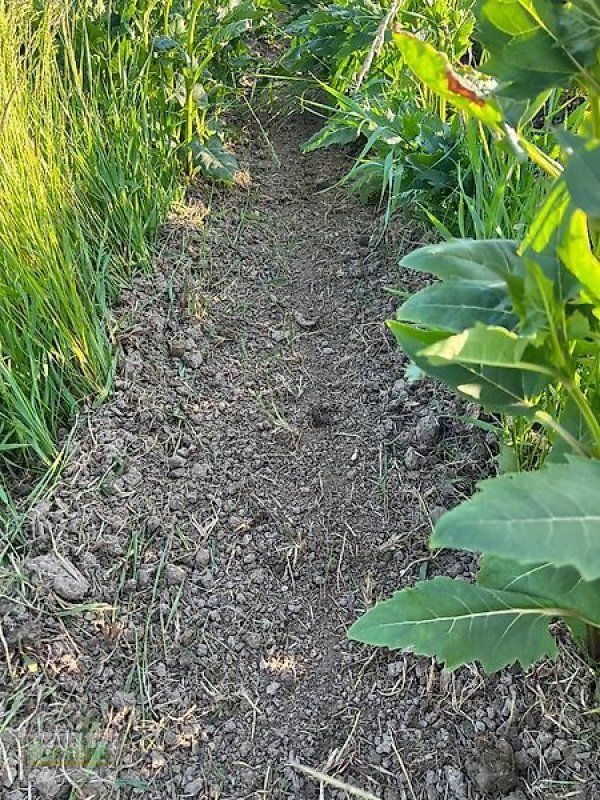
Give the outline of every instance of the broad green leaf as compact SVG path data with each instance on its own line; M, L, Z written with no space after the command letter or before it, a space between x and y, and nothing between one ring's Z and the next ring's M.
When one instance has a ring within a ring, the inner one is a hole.
M558 181L547 197L543 205L530 224L527 235L520 248L521 253L530 252L531 258L536 258L548 252L554 254L562 237L562 232L566 227L565 221L570 213L570 201L564 182Z
M558 249L558 253L563 263L589 293L594 301L600 300L600 262L594 255L591 248L587 215L579 209L575 209L571 215L568 225Z
M524 257L527 271L528 259L539 265L547 279L553 283L554 289L553 294L558 300L563 301L574 298L579 294L580 284L572 273L563 266L558 256L558 250L568 231L570 219L574 210L564 182L561 180L555 185L538 213L531 223L527 235L520 248L520 252Z
M466 365L448 362L433 364L422 352L450 338L447 332L433 331L426 331L407 324L395 321L388 321L388 325L394 334L400 346L419 367L430 376L438 379L471 401L482 405L491 410L517 414L524 416L532 416L536 409L535 398L539 393L545 382L539 375L517 369L511 369L474 365Z
M581 414L580 410L569 396L560 415L559 424L587 453L593 450L594 442L589 428ZM557 434L547 459L547 463L567 463L569 455L575 454L572 447L564 438ZM593 409L598 413L600 409ZM597 403L592 405L597 406Z
M166 36L157 36L152 41L152 50L157 53L166 52L173 50L180 50L181 48L179 44L176 40Z
M510 283L513 310L519 317L520 321L519 330L522 336L536 336L539 343L546 337L560 312L558 308L560 304L554 293L560 291L560 285L547 277L542 268L536 261L526 258L525 263L527 272L524 280Z
M228 183L231 183L239 169L238 163L234 155L227 151L224 147L218 136L212 136L203 144L195 140L190 144L195 165L202 173L208 177Z
M539 472L508 475L482 482L478 491L471 499L444 515L437 524L431 539L431 546L457 548L515 560L522 564L551 563L556 567L574 567L587 582L600 578L600 461L569 456L564 464L548 464Z
M420 352L434 365L443 365L447 363L459 363L464 365L489 366L524 369L532 371L543 371L544 367L524 358L525 351L531 344L531 340L499 327L490 327L480 324L472 328L433 344Z
M436 283L411 296L397 311L397 319L457 333L478 323L512 329L518 321L516 316L511 312L508 294L505 286L499 286L480 281L451 281L447 283Z
M571 567L557 568L550 563L541 563L523 566L513 560L486 556L482 559L477 579L477 583L488 588L534 596L544 601L546 605L564 610L564 615L579 618L586 623L600 625L600 579L588 582L583 579L577 570Z
M494 284L499 284L506 281L507 275L524 275L523 259L518 253L519 242L512 240L493 239L489 240L477 240L463 239L422 247L402 258L400 265L413 270L434 275L444 281L455 280L468 280L485 281Z
M394 39L409 67L424 84L438 95L450 101L457 107L484 123L494 130L499 131L503 120L502 115L494 99L490 95L495 86L486 76L466 68L459 70L453 68L445 54L441 53L418 37L406 32L402 31L394 33Z
M405 649L420 655L433 656L451 670L476 660L490 673L517 661L526 669L544 655L554 655L558 649L548 630L549 621L557 612L543 608L545 602L527 595L490 589L458 580L441 577L398 592L389 600L379 603L350 627L348 635L351 639L392 649Z
M600 46L600 0L573 0L568 3L564 3L559 9L560 38L564 46L576 59L584 64L592 63Z
M600 218L600 141L596 140L590 141L562 131L559 136L561 143L568 147L569 153L563 175L565 183L572 201L576 207L580 209L593 218Z
M557 5L548 0L478 0L475 9L478 25L478 38L490 53L490 57L485 64L485 71L497 78L501 83L499 94L521 100L535 99L541 92L559 86L566 86L579 71L577 63L560 40L559 20L557 14Z
M197 108L202 110L207 109L209 105L209 101L207 93L203 85L199 83L195 83L191 91L192 99L194 103Z
M334 118L329 121L325 126L310 137L306 142L301 145L301 152L305 154L316 150L330 147L334 145L344 145L354 142L360 135L360 130L356 125L342 124Z
M214 34L213 41L217 44L224 45L241 36L252 29L252 19L240 19L218 27Z

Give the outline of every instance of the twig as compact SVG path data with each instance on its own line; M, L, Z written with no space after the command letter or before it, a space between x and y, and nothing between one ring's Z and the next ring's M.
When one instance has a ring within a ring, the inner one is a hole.
M358 76L355 87L355 92L358 91L371 68L374 58L380 51L383 46L385 37L385 33L390 23L396 15L403 0L394 0L389 10L382 20L378 28L364 63Z
M417 800L415 792L408 772L404 762L397 748L395 741L392 736L391 743L392 741L392 747L397 758L405 778L407 782L410 793L413 800Z
M377 796L359 789L319 771L302 765L296 762L289 762L289 766L298 771L314 779L319 781L321 785L326 784L330 786L344 791L362 800L381 800Z

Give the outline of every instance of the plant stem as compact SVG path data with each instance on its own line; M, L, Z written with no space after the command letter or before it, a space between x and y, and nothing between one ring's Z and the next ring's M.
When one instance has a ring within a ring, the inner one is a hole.
M590 100L591 110L592 129L595 138L600 138L600 97L596 96L592 96Z
M600 424L584 393L574 380L570 380L564 383L566 389L577 407L593 438L594 445L593 446L594 454L597 458L600 453Z
M186 109L185 132L185 144L187 147L187 162L188 172L191 174L193 170L193 158L190 145L193 139L196 111L193 93L196 80L196 76L192 68L194 60L195 41L196 25L199 12L202 4L202 0L197 0L192 10L190 17L187 38L187 51L190 62L190 73L186 83Z
M395 17L399 10L402 0L394 0L390 8L381 21L379 25L364 63L358 76L356 82L354 89L355 94L359 90L371 67L374 59L382 49L385 41L385 34L388 27Z
M587 631L587 645L589 654L594 661L600 662L600 627L594 626L588 624L586 629Z
M528 156L532 161L552 178L558 178L561 174L563 170L562 166L544 153L541 149L521 135L518 138L519 143Z
M533 417L543 425L549 428L562 438L575 453L580 456L586 458L588 455L580 443L561 425L551 415L544 411L538 410Z

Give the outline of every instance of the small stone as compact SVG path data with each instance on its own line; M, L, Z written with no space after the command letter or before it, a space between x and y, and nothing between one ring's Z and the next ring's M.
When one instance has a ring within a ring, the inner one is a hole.
M157 676L161 678L165 678L167 675L167 668L164 662L158 662L156 666L156 672Z
M558 763L562 761L562 755L559 749L555 747L552 747L547 750L544 755L545 759L548 763L554 764Z
M117 690L113 695L111 699L112 705L117 710L131 709L136 707L136 699L133 693L122 690Z
M276 682L271 682L266 688L266 693L267 695L272 696L276 694L280 688L280 683Z
M180 566L172 564L168 564L165 568L165 581L168 586L180 585L185 580L186 572L184 568Z
M203 778L200 777L188 783L184 787L184 793L191 796L193 798L197 797L201 792L204 792L205 787L205 783Z
M447 786L454 800L462 800L467 798L467 793L463 774L460 770L454 767L447 767L446 772Z
M53 588L57 595L66 600L73 601L81 601L87 594L89 590L89 582L76 569L74 575L65 571L58 574L53 581Z
M169 352L172 357L178 358L182 358L188 350L193 350L196 345L193 339L177 338L170 342L169 347Z
M305 329L311 329L316 326L318 321L318 317L310 318L312 317L306 317L300 312L296 310L293 315L296 323L301 327Z
M442 434L442 429L440 424L434 416L428 415L418 422L415 433L418 444L423 447L432 447L436 445L440 439Z
M17 603L13 603L10 599L0 603L0 622L6 643L11 647L21 643L25 643L35 639L38 634L37 627L30 613Z
M202 463L198 463L193 465L191 472L192 477L197 478L206 478L210 473L210 469L209 465Z
M246 638L247 643L251 648L256 649L260 648L262 640L260 634L256 633L249 633Z
M404 458L404 463L406 467L410 470L417 470L421 465L423 461L423 457L412 447L408 447L405 453Z
M196 552L195 559L196 563L200 566L207 566L210 562L210 551L206 548L201 548Z
M484 794L491 794L511 791L517 785L518 779L515 766L514 752L509 741L499 738L479 746L479 757L468 764L469 773L477 788Z
M387 671L388 677L394 679L400 676L406 669L406 665L404 661L395 661L388 664Z
M65 787L65 783L63 778L52 770L44 768L40 770L34 779L34 785L43 800L55 800L62 795Z
M214 585L214 578L211 572L207 570L207 571L202 574L200 578L200 582L204 589L212 589Z
M83 599L89 590L90 586L88 581L70 561L64 557L60 559L52 554L45 554L32 559L25 563L25 569L31 574L34 584L40 584L46 582L50 582L55 593L66 600L75 601Z
M137 584L139 588L144 588L150 585L153 576L154 570L151 566L145 565L139 568L137 576Z
M272 340L278 343L283 342L286 338L286 332L282 330L272 329L270 333L270 336Z
M182 457L182 456L178 454L174 454L168 458L168 465L170 469L178 469L184 467L186 463L186 459Z
M263 584L264 580L264 570L259 567L254 569L250 572L248 577L252 583L259 585Z
M376 752L381 755L390 754L393 750L393 743L391 735L388 733L382 735L379 742L376 747Z
M160 528L161 524L160 518L156 515L152 515L147 519L146 526L148 533L155 533Z
M25 562L24 567L27 572L31 575L33 581L36 585L44 580L53 579L63 568L62 562L55 556L51 554L46 554L35 557Z
M193 352L186 352L182 359L185 365L192 369L198 369L203 366L204 362L204 357L203 353L199 351Z
M394 382L391 391L392 396L397 398L401 396L406 396L406 381L403 379L399 379Z

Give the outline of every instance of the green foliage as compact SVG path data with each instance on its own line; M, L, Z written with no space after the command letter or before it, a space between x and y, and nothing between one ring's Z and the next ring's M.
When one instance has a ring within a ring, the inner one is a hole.
M458 180L457 143L460 132L460 122L457 117L450 123L443 123L436 114L425 113L409 99L396 103L378 95L359 95L348 97L332 89L327 89L337 102L337 108L313 103L314 108L332 112L326 124L303 145L304 153L338 144L346 144L362 138L364 143L353 167L339 184L346 185L366 203L378 202L384 209L386 225L396 209L407 206L415 198L433 208L438 207L439 198L452 191Z
M113 345L107 329L110 302L136 266L150 266L154 236L182 186L184 169L230 182L238 165L224 143L223 111L238 99L256 60L251 38L266 30L272 14L283 8L277 0L247 0L225 3L215 0L78 0L72 4L0 1L0 101L2 124L0 151L0 462L9 469L26 461L51 468L60 457L57 441L62 427L86 397L104 398L109 390L113 373Z
M450 670L468 661L479 659L485 669L491 671L499 669L519 659L525 668L544 655L556 653L556 646L548 631L548 622L555 614L554 609L544 608L543 600L536 599L534 595L503 591L461 581L440 577L397 593L389 600L378 604L366 615L350 628L349 637L393 649L409 649L420 655L435 656Z
M431 546L469 550L512 560L521 565L528 565L540 562L551 564L556 568L573 567L585 582L600 579L600 494L597 490L600 479L600 463L595 460L569 456L564 464L550 463L538 472L507 475L483 482L473 498L446 514L437 525L431 540ZM600 597L595 614L600 613Z
M481 94L494 83L468 66L450 69L450 62L474 62L477 56L471 45L475 21L470 0L433 0L427 3L405 2L400 5L394 22L405 34L394 36L391 19L384 31L381 27L390 9L390 2L362 0L359 4L341 0L335 3L292 3L292 12L300 5L286 30L293 41L281 64L296 78L317 78L319 87L329 95L330 102L305 101L309 108L327 116L325 126L306 143L306 150L359 141L363 144L353 168L342 182L365 201L382 207L384 227L395 211L416 204L446 237L459 234L483 236L487 225L494 235L509 235L526 221L528 212L542 201L548 185L527 162L523 163L512 151L500 156L475 135L455 106L473 111L479 118L502 125L502 111L492 103L480 105L479 99L470 101L467 90L454 106L448 102L457 98L455 88L476 80ZM534 139L546 139L546 131L536 133ZM419 57L422 51L428 53L428 59ZM452 76L449 88L446 73Z
M463 152L461 146L461 121L455 114L448 115L434 94L425 90L406 68L393 43L390 24L382 29L390 4L376 0L363 0L359 3L339 0L333 4L315 3L303 6L285 29L292 39L291 46L282 59L282 66L296 77L317 78L319 87L329 95L331 104L306 101L311 109L328 114L326 125L304 145L309 150L362 140L363 146L354 166L342 182L368 203L377 202L384 210L384 224L388 224L393 212L416 198L445 219L447 215L443 201L455 190ZM403 23L461 58L468 50L474 22L468 0L434 0L426 5L411 1L402 4L398 14Z
M222 148L222 112L239 98L248 74L254 68L257 57L252 48L252 38L264 31L273 13L285 9L279 0L247 0L223 3L218 0L168 0L161 4L153 0L142 0L93 3L85 0L73 20L73 27L64 41L65 55L79 63L85 92L108 106L112 101L112 92L122 85L138 84L144 88L138 99L152 122L156 135L167 140L180 156L183 165L191 172L198 168L205 175L230 182L237 171L237 161Z
M600 8L588 3L553 4L496 0L482 0L477 4L478 34L488 53L482 64L486 76L456 68L430 46L406 32L397 32L396 42L415 73L432 89L486 126L506 145L529 158L556 180L522 240L453 241L419 250L403 259L403 266L434 275L442 280L403 302L390 326L401 346L421 369L487 409L533 420L546 431L548 460L539 472L511 474L483 482L474 497L440 519L430 544L484 554L476 584L438 579L403 591L372 609L349 630L359 640L436 656L451 668L477 659L490 671L517 660L525 666L556 649L546 629L550 620L563 619L579 640L586 639L591 656L600 660L600 507L598 488L600 477L599 367L600 363L600 286L598 177L600 173L600 93L597 81ZM556 135L563 148L549 155L524 135L527 123L548 101L550 90L577 87L582 91L575 135L564 130Z
M358 77L384 17L390 6L385 0L361 0L354 2L339 0L334 3L325 3L317 2L300 4L300 8L296 9L297 3L288 3L294 15L284 30L291 38L291 45L282 60L282 65L298 76L312 75L325 79L336 89L343 92L351 90ZM433 41L456 59L460 59L469 49L474 20L470 12L471 0L432 0L426 4L413 0L406 0L398 13L403 25ZM391 31L385 32L383 45L375 55L370 76L375 81L384 80L397 89L410 85L416 93L421 94L421 88L404 69L393 48Z

